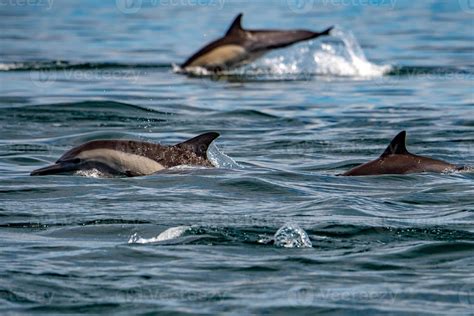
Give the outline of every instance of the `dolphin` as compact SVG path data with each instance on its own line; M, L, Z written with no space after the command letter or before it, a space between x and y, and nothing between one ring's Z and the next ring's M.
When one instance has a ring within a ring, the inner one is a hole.
M242 28L241 21L243 14L240 12L234 20L225 35L225 36L214 41L205 46L193 55L181 65L181 69L188 71L193 68L197 67L201 67L213 72L217 72L241 66L249 63L260 57L271 50L286 47L299 42L312 39L329 34L333 27L332 26L321 32L315 32L308 30L246 30Z
M148 175L164 169L180 165L196 165L200 166L213 167L207 156L207 150L212 141L220 135L215 132L205 133L181 143L171 146L165 146L157 144L132 140L97 140L88 142L73 148L64 154L52 165L32 171L30 175L34 176L41 175L47 175L71 173L82 170L88 170L95 169L105 174L111 175L134 176L139 176Z
M342 174L342 176L356 176L371 175L394 174L403 174L429 172L435 172L439 173L453 171L464 170L466 167L461 167L442 161L409 153L405 146L406 138L406 131L402 131L393 139L381 156L374 160L358 166Z

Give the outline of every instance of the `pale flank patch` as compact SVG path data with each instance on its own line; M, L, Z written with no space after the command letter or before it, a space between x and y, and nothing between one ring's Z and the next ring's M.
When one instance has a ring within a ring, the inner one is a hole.
M164 169L163 165L153 160L146 157L110 149L95 149L93 150L86 150L77 155L78 158L85 160L95 161L103 163L114 169L124 173L124 172L129 171L138 174L148 175L158 171Z
M225 45L212 50L209 52L199 57L191 63L188 67L194 67L210 65L224 65L229 62L236 60L237 61L241 59L246 54L246 50L242 47L237 45Z
M129 238L128 243L132 243L145 244L149 243L158 242L174 239L180 237L187 231L192 228L189 226L176 226L178 227L173 227L169 228L158 235L158 236L150 238L144 238L140 237L137 233L135 233Z

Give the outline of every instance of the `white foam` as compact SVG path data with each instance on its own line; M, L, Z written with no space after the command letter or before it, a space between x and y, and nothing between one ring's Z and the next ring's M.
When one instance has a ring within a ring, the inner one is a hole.
M167 169L170 170L188 170L203 169L207 169L206 167L195 165L176 165L178 166L174 166Z
M345 32L339 29L334 29L331 34L334 37L341 40L329 43L317 43L316 46L309 44L285 51L284 55L264 58L250 67L250 72L257 74L266 72L270 74L281 75L313 75L347 77L360 77L362 78L383 76L393 68L389 65L377 65L368 61L364 53L356 39L351 32Z
M459 169L447 168L441 172L444 174L457 174L470 173L474 172L474 166L463 166L462 169Z
M332 36L339 38L344 45L344 49L342 51L337 49L334 45L326 44L321 45L321 50L314 52L313 59L317 67L315 73L323 75L373 77L383 76L393 68L389 65L377 65L368 61L362 49L352 33L350 32L345 32L337 29L332 32Z
M178 65L173 63L172 66L172 68L173 72L178 73L185 73L197 76L208 76L213 75L213 73L202 67L191 67L184 69L182 68Z
M301 227L296 224L292 223L287 223L280 228L275 234L273 238L275 246L279 247L290 248L312 248L312 243L307 234Z
M109 177L109 175L102 172L97 169L93 168L94 169L83 170L79 170L75 172L76 175L88 177L93 178L100 178Z
M213 143L212 142L208 149L207 153L208 159L211 163L211 164L217 168L235 169L239 169L244 168L241 166L235 161L230 157L225 154L219 150L217 146Z
M183 235L187 230L191 228L190 226L178 226L176 227L172 227L167 229L159 234L158 236L150 238L144 238L140 237L137 233L132 234L129 239L127 243L133 243L144 244L157 242L164 241L177 238Z
M20 69L24 67L24 64L22 63L0 63L0 71L7 71L11 70Z

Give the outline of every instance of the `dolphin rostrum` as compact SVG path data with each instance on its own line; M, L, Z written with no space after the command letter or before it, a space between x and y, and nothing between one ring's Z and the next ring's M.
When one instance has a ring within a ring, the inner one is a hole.
M460 167L443 161L416 155L409 153L405 146L406 136L406 131L402 131L394 138L380 157L374 160L358 166L342 174L344 176L382 175L383 174L403 174L427 172L435 172L439 173L453 171L462 170L466 167Z
M264 54L273 49L282 48L299 42L316 38L320 36L328 35L333 27L330 27L322 32L315 32L308 30L246 30L241 27L241 20L243 15L241 12L234 20L224 37L218 39L205 46L193 55L185 62L181 65L181 69L187 71L192 68L199 67L205 68L209 71L216 72L241 66L249 63L260 57Z
M54 164L31 172L31 176L71 173L82 170L90 170L95 169L105 174L131 176L137 176L148 175L164 169L180 165L193 165L213 167L207 156L207 150L212 141L220 135L215 132L209 132L173 146L165 146L153 143L130 140L97 140L88 142L73 148L61 156Z

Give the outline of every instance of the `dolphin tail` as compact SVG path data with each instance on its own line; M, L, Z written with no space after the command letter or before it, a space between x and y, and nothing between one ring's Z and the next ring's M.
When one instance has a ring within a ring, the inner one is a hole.
M77 164L70 162L58 162L58 163L38 169L35 170L30 173L31 176L36 176L51 175L65 173L75 171L77 170Z
M198 156L207 159L207 150L212 141L218 137L219 137L219 133L214 132L205 133L200 135L181 143L174 145L177 147L192 151Z
M248 49L252 51L257 51L282 48L292 45L296 43L313 39L317 38L321 36L325 36L330 35L330 33L334 26L332 26L321 32L316 32L308 30L271 31L254 31L254 35L258 40L250 42Z

